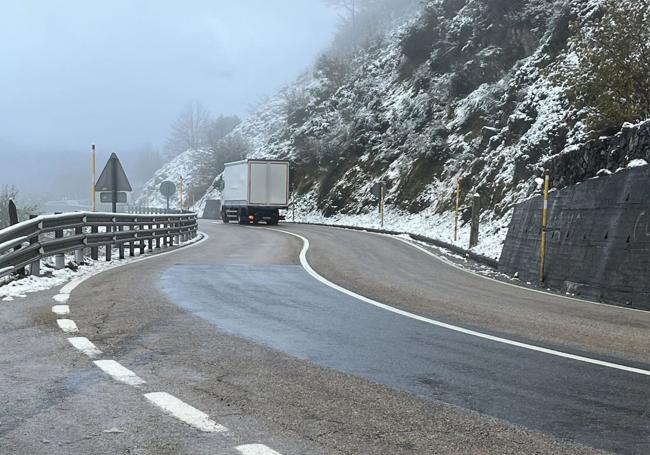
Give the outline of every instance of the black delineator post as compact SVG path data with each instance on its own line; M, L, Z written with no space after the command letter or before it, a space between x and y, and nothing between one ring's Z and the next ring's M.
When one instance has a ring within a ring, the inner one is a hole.
M14 225L18 223L18 219L17 208L13 200L9 200L8 206L9 216L10 225ZM20 269L15 272L20 276L25 276L25 267ZM17 251L21 249L21 245L19 245L14 248L14 251Z
M471 220L470 243L470 249L478 245L479 241L479 237L480 215L481 207L480 194L476 193L473 197L472 216Z

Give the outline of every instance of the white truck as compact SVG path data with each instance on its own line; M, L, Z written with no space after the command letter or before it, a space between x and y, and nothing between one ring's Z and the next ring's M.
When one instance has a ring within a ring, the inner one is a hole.
M250 159L226 164L223 176L224 185L222 195L222 202L221 217L224 223L235 222L242 224L265 222L270 225L277 225L280 220L285 218L280 215L280 210L287 210L289 203L289 163L285 161Z

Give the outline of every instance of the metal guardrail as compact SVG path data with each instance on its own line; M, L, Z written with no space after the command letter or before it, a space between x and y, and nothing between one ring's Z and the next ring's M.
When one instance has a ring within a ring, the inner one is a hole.
M91 258L95 260L99 259L99 247L105 247L106 260L112 260L112 247L118 247L120 259L125 257L125 248L128 247L130 256L134 256L136 247L144 254L146 247L150 250L172 245L196 237L198 230L197 214L193 213L186 213L175 215L122 214L85 212L76 212L67 214L40 216L0 230L0 277L15 273L24 274L28 265L32 275L40 275L40 263L43 258L56 256L56 269L64 268L64 254L75 252L77 262L83 262L85 250L89 248Z

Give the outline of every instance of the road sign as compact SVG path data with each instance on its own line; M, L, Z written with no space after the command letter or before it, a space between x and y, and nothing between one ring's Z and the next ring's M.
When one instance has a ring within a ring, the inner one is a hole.
M173 196L176 192L176 186L173 182L169 181L164 181L160 186L160 191L162 195L169 198L169 197Z
M170 198L175 194L177 189L175 184L173 182L169 181L165 181L161 183L160 190L161 194L166 197L167 203L167 208L169 211L170 205Z
M371 194L377 198L381 198L382 196L382 187L384 196L386 193L386 183L384 182L377 182L372 186L371 190Z
M115 153L113 153L107 163L98 180L95 185L95 190L101 192L110 192L114 194L111 201L112 205L112 211L116 213L117 209L118 198L117 193L121 191L131 192L132 188L119 159Z
M112 203L113 201L113 192L103 192L101 193L100 194L100 199L101 203ZM126 204L127 202L127 193L125 192L118 192L116 193L115 193L117 197L116 203L122 204Z
M119 159L114 152L109 159L95 186L96 191L124 191L131 192L132 188Z

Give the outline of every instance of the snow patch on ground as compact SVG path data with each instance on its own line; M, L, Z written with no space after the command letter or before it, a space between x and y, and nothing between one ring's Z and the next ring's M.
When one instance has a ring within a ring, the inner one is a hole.
M148 256L154 256L159 253L147 253L140 255L136 250L136 257L119 260L119 251L114 251L112 261L108 262L100 260L93 261L86 257L86 265L80 265L76 271L70 268L55 271L53 258L48 258L42 262L42 268L43 276L30 276L20 279L15 279L11 277L0 278L0 302L10 302L20 298L25 298L29 294L49 290L61 286L74 279L89 277L110 269L118 267ZM202 239L198 235L195 239L179 244L185 247ZM73 263L75 255L66 255L66 264ZM167 250L158 250L162 252Z
M416 214L408 213L389 206L385 208L384 224L382 229L379 211L375 210L369 213L355 215L349 214L338 214L331 217L327 217L302 205L305 201L297 203L295 218L291 209L287 214L287 220L306 223L327 224L375 229L380 229L424 236L445 242L469 250L470 223L463 224L459 221L458 239L454 241L454 230L455 222L453 213L435 214L431 208ZM479 244L470 251L493 259L498 260L504 243L512 213L498 220L492 220L484 216L481 221Z

